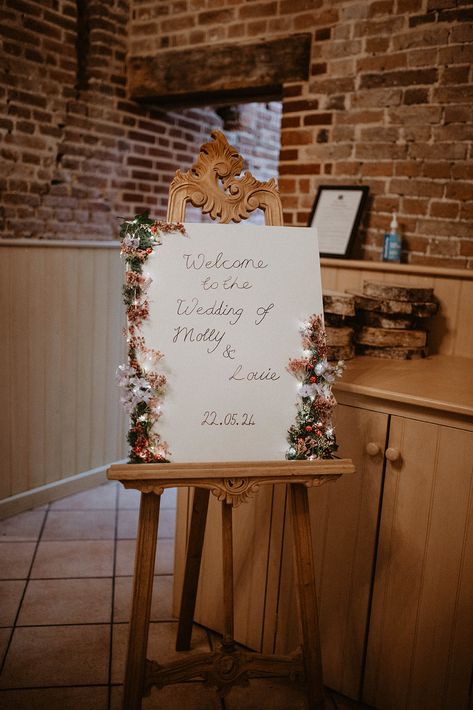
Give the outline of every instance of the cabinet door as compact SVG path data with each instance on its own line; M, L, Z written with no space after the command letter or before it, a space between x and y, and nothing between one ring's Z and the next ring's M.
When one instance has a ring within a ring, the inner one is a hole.
M364 693L364 701L384 710L466 710L473 658L473 488L472 484L473 432L392 416L389 443L393 455L400 451L399 459L387 463L379 544L368 646Z
M324 684L354 698L358 698L361 691L361 680L375 552L382 479L384 447L386 439L388 418L386 414L340 405L336 409L336 429L340 455L352 458L356 467L356 473L310 491L311 518L316 570L324 677ZM291 522L288 512L285 529L276 644L276 652L289 652L299 645L300 640L294 579ZM373 446L366 448L368 444L378 445L378 453Z

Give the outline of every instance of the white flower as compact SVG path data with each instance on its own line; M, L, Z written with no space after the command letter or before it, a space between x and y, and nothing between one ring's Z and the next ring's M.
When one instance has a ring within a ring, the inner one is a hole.
M315 367L315 371L318 376L319 376L323 375L329 366L327 360L323 359L319 361Z
M128 386L129 379L133 376L135 372L133 368L125 364L122 364L117 368L116 375L117 380L120 387L124 387Z
M314 397L317 390L317 385L313 384L301 384L299 388L299 395L302 397Z
M325 399L330 399L331 395L331 388L329 384L324 383L315 385L317 394Z
M132 249L136 249L139 245L140 241L139 237L127 234L124 238L122 243L124 247Z

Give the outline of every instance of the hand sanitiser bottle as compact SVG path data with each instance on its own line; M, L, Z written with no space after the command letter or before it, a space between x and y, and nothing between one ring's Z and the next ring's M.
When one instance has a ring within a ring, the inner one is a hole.
M384 238L383 261L397 262L401 262L401 237L399 232L396 212L394 210L390 227L390 231L385 233Z

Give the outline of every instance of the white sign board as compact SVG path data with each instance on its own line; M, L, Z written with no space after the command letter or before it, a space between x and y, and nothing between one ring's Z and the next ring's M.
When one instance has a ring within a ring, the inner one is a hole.
M153 278L148 293L150 312L142 330L147 346L165 353L159 367L167 377L168 385L157 427L162 440L168 443L172 462L267 460L283 460L288 447L287 430L296 417L297 381L286 369L290 358L301 356L300 326L310 315L323 312L316 232L313 228L266 227L246 225L185 224L188 236L168 233L146 262L145 270Z

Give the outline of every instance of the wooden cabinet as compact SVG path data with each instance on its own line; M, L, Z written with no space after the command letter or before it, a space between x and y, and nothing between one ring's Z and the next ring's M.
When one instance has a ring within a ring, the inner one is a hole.
M344 404L338 406L338 436L343 443L342 454L353 458L359 475L312 493L311 503L325 681L332 688L383 710L463 710L468 708L470 680L473 667L473 430ZM284 542L276 646L282 652L298 645L299 637L293 609L295 601L291 580L291 541L286 536Z
M473 362L464 358L439 358L419 363L394 363L362 359L352 364L343 383L337 388L337 433L341 455L352 458L358 473L309 492L317 581L325 684L344 694L384 710L467 710L473 667ZM259 491L254 509L243 505L237 523L239 539L234 561L238 570L237 640L264 651L281 653L293 650L300 642L294 580L290 514L283 486L269 492ZM208 532L197 621L218 629L218 530ZM178 541L177 561L182 559L183 543Z
M464 709L468 707L470 682L473 669L473 431L400 416L391 416L388 451L400 454L386 464L381 519L368 637L363 699L376 707L392 709Z

